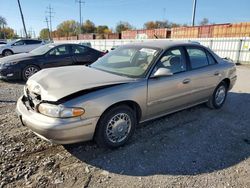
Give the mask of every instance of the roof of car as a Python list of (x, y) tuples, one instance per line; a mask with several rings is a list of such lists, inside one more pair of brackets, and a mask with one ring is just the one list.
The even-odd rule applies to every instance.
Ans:
[(156, 48), (167, 49), (175, 46), (186, 45), (201, 46), (200, 44), (191, 42), (189, 41), (168, 41), (157, 40), (153, 41), (143, 42), (134, 43), (126, 45), (124, 46), (137, 46), (152, 47)]

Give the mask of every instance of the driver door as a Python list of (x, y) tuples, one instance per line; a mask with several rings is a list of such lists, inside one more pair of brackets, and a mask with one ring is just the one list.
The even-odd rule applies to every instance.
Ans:
[(43, 68), (47, 68), (54, 67), (64, 66), (73, 65), (73, 61), (72, 56), (70, 52), (70, 46), (68, 45), (59, 45), (61, 46), (57, 46), (50, 50), (45, 56), (45, 61), (43, 63)]
[[(188, 105), (192, 100), (192, 89), (190, 77), (190, 73), (188, 72), (188, 68), (184, 50), (182, 47), (177, 47), (166, 51), (157, 64), (154, 71), (152, 73), (151, 78), (149, 78), (148, 83), (147, 118), (151, 118), (169, 113), (182, 108)], [(159, 77), (153, 77), (154, 73), (160, 68), (164, 68), (168, 69), (173, 75), (169, 76)]]
[(11, 45), (11, 48), (14, 53), (21, 53), (28, 52), (28, 50), (26, 44), (24, 40), (20, 40)]

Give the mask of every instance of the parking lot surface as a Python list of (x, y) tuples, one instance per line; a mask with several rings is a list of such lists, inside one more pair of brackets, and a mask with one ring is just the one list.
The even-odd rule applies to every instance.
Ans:
[(115, 150), (107, 150), (98, 148), (94, 142), (90, 142), (64, 146), (50, 144), (35, 136), (27, 127), (23, 127), (15, 113), (15, 102), (22, 93), (23, 83), (16, 83), (0, 81), (0, 187), (200, 187), (250, 187), (250, 72), (250, 68), (245, 66), (237, 67), (238, 75), (238, 80), (234, 88), (230, 92), (223, 108), (219, 110), (212, 110), (203, 105), (172, 114), (162, 118), (139, 125), (133, 139), (125, 146)]

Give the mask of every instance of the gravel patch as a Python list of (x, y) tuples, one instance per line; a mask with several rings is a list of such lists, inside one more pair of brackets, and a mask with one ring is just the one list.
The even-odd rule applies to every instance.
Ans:
[(229, 95), (223, 108), (219, 110), (212, 110), (202, 105), (175, 113), (162, 118), (139, 125), (133, 138), (126, 146), (113, 150), (99, 149), (93, 141), (89, 142), (63, 146), (51, 144), (40, 139), (27, 128), (22, 126), (15, 112), (16, 101), (23, 91), (23, 83), (4, 82), (0, 80), (0, 187), (77, 187), (200, 187), (250, 187), (250, 83), (250, 67), (238, 66), (238, 82)]

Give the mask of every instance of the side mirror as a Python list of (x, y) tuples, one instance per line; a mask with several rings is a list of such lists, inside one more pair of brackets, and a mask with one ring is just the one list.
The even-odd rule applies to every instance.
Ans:
[(173, 74), (170, 69), (164, 68), (159, 68), (153, 75), (152, 77), (154, 78), (161, 77), (172, 76)]

